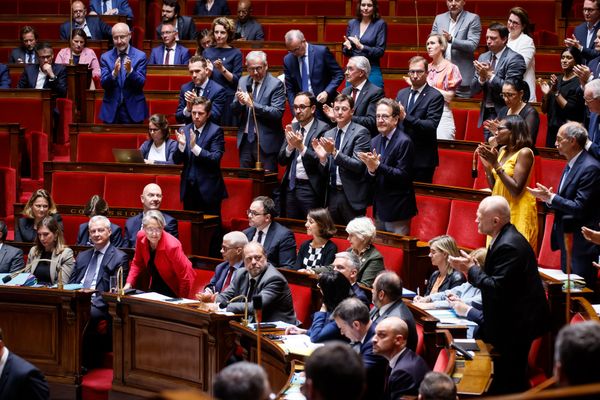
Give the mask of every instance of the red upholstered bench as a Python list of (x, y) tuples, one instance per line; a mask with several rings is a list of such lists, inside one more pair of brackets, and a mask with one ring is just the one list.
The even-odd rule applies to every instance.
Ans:
[(95, 194), (104, 195), (104, 175), (99, 173), (62, 172), (54, 172), (52, 175), (52, 195), (55, 202), (59, 204), (86, 204), (90, 197)]
[(0, 198), (0, 217), (6, 217), (13, 214), (13, 204), (17, 201), (16, 196), (16, 170), (12, 168), (4, 166), (0, 166), (0, 189), (3, 194)]
[(453, 237), (459, 246), (474, 249), (484, 246), (486, 241), (486, 237), (478, 233), (477, 225), (475, 222), (477, 209), (479, 202), (460, 200), (454, 199), (451, 204), (447, 234)]
[(346, 33), (347, 29), (347, 24), (330, 23), (326, 23), (324, 30), (324, 38), (326, 42), (340, 42), (343, 38)]
[(81, 396), (83, 400), (108, 400), (108, 391), (112, 388), (113, 372), (113, 368), (99, 368), (97, 369), (93, 369), (83, 376), (82, 381)]
[(555, 251), (551, 250), (551, 239), (552, 227), (554, 220), (554, 213), (547, 213), (546, 215), (544, 228), (542, 241), (538, 257), (538, 262), (539, 266), (544, 268), (559, 269), (561, 268), (561, 255), (559, 250)]
[(90, 134), (87, 133), (78, 135), (77, 146), (77, 153), (76, 160), (79, 162), (115, 162), (112, 150), (116, 148), (121, 149), (131, 149), (138, 148), (138, 135), (134, 134)]
[(225, 177), (224, 179), (229, 197), (222, 202), (222, 213), (221, 218), (223, 227), (226, 231), (234, 229), (232, 224), (234, 219), (243, 220), (247, 220), (246, 210), (251, 203), (253, 198), (252, 191), (252, 181), (247, 179)]
[(452, 109), (452, 112), (456, 129), (455, 136), (455, 140), (464, 140), (467, 122), (468, 110), (464, 109)]
[[(546, 147), (546, 142), (548, 126), (548, 119), (547, 114), (539, 112), (540, 123), (536, 140), (535, 146), (538, 147)], [(537, 98), (541, 99), (541, 97)]]
[(105, 183), (103, 193), (103, 197), (112, 207), (141, 207), (140, 196), (145, 186), (150, 183), (155, 183), (156, 179), (155, 175), (118, 173), (111, 173), (105, 175)]
[[(398, 23), (388, 23), (387, 39), (389, 44), (412, 45), (422, 43), (424, 44), (431, 31), (431, 24), (426, 24)], [(419, 32), (418, 42), (417, 40), (417, 31)], [(406, 10), (405, 12), (400, 15), (406, 15)]]
[(298, 232), (294, 232), (294, 235), (297, 247), (297, 249), (298, 251), (303, 242), (307, 241), (308, 240), (312, 240), (312, 236), (309, 235), (305, 233)]
[(382, 255), (384, 260), (385, 270), (392, 271), (402, 277), (402, 272), (404, 252), (402, 249), (394, 247), (381, 244), (376, 244), (376, 247)]
[(237, 148), (237, 137), (232, 135), (225, 135), (225, 150), (223, 156), (221, 160), (221, 167), (235, 168), (239, 168), (240, 164), (239, 157), (239, 152)]
[(214, 271), (203, 269), (194, 269), (195, 274), (195, 278), (192, 287), (191, 293), (194, 294), (203, 291), (204, 287), (208, 284), (214, 275)]
[(439, 166), (436, 168), (433, 179), (433, 183), (443, 185), (469, 188), (473, 188), (473, 179), (471, 174), (472, 162), (472, 153), (469, 152), (443, 149), (438, 150), (439, 158)]
[(478, 120), (480, 111), (478, 110), (468, 110), (468, 113), (466, 125), (464, 140), (471, 141), (482, 142), (484, 139), (483, 131), (483, 127), (478, 127)]
[(165, 209), (176, 210), (183, 210), (183, 205), (180, 199), (180, 176), (175, 176), (158, 175), (156, 178), (156, 182), (161, 188), (163, 193), (163, 197), (161, 205), (161, 208)]
[[(84, 215), (62, 215), (64, 235), (65, 240), (67, 244), (72, 245), (76, 244), (80, 224), (88, 222), (89, 218)], [(113, 222), (111, 218), (111, 222)]]
[(303, 328), (309, 328), (312, 322), (311, 307), (311, 303), (312, 295), (310, 287), (291, 283), (289, 285), (292, 295), (293, 304), (296, 314), (296, 318), (300, 321)]
[[(440, 13), (446, 12), (447, 10), (445, 2), (441, 2), (436, 0), (419, 0), (417, 4), (418, 14), (420, 16), (434, 16)], [(415, 4), (414, 0), (396, 0), (396, 6), (395, 15), (400, 16), (415, 16)], [(424, 39), (422, 43), (425, 43)]]
[(147, 99), (149, 111), (149, 115), (152, 115), (158, 113), (166, 115), (169, 124), (176, 124), (175, 115), (179, 101), (179, 97), (174, 95), (172, 100), (154, 99)]
[(547, 187), (552, 187), (555, 191), (558, 189), (561, 177), (566, 164), (566, 160), (558, 160), (542, 158), (536, 158), (537, 172), (537, 181)]
[(384, 78), (385, 82), (384, 89), (385, 95), (390, 98), (395, 99), (399, 91), (404, 88), (408, 87), (408, 85), (404, 79), (400, 78), (393, 78), (388, 76)]
[(424, 241), (428, 241), (434, 237), (445, 234), (448, 225), (451, 201), (450, 199), (431, 196), (416, 195), (418, 214), (412, 219), (410, 235), (418, 238)]

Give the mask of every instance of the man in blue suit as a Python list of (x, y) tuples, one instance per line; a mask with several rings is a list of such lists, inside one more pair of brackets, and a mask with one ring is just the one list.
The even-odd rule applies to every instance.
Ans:
[(588, 126), (588, 139), (584, 148), (594, 157), (600, 161), (600, 83), (600, 79), (593, 79), (585, 85), (583, 97), (590, 112)]
[(208, 62), (203, 56), (195, 55), (189, 61), (188, 68), (192, 81), (181, 86), (179, 97), (179, 102), (176, 113), (176, 119), (178, 123), (190, 124), (192, 120), (191, 112), (193, 99), (202, 96), (210, 100), (212, 104), (210, 116), (210, 121), (220, 126), (222, 113), (226, 105), (226, 96), (225, 89), (213, 80), (209, 78), (211, 72), (208, 66)]
[(285, 108), (285, 92), (283, 83), (268, 72), (267, 55), (261, 51), (252, 51), (246, 57), (246, 64), (249, 75), (242, 77), (239, 81), (238, 89), (231, 107), (232, 112), (240, 115), (240, 125), (237, 137), (237, 144), (240, 155), (240, 168), (254, 168), (258, 158), (256, 140), (260, 140), (260, 160), (266, 170), (277, 172), (277, 156), (284, 140), (284, 135), (282, 127), (282, 119)]
[(92, 297), (90, 320), (84, 333), (83, 356), (84, 367), (90, 368), (96, 366), (102, 353), (110, 348), (111, 329), (106, 329), (106, 332), (100, 333), (98, 325), (101, 321), (111, 322), (107, 304), (103, 301), (102, 292), (110, 292), (110, 277), (116, 276), (119, 268), (123, 267), (123, 277), (125, 281), (128, 270), (128, 258), (126, 254), (112, 245), (110, 241), (111, 229), (110, 219), (99, 215), (91, 218), (88, 225), (89, 229), (89, 235), (94, 247), (79, 253), (69, 283), (75, 283), (82, 284), (84, 289), (90, 289), (96, 292)]
[(183, 168), (180, 183), (180, 197), (185, 210), (202, 211), (208, 214), (221, 215), (221, 201), (228, 196), (220, 169), (220, 162), (224, 152), (224, 134), (221, 127), (209, 121), (211, 106), (211, 101), (201, 96), (192, 100), (192, 123), (177, 131), (178, 149), (174, 154), (173, 159), (176, 164), (183, 164)]
[(127, 0), (90, 0), (90, 15), (125, 15), (129, 20), (134, 18), (133, 12)]
[(582, 235), (581, 228), (585, 226), (595, 230), (600, 222), (600, 209), (598, 205), (600, 198), (600, 162), (593, 157), (584, 149), (587, 139), (587, 132), (581, 124), (575, 122), (571, 122), (562, 126), (557, 133), (556, 143), (559, 153), (565, 157), (568, 162), (556, 192), (538, 183), (536, 189), (527, 189), (555, 211), (555, 216), (551, 239), (551, 246), (553, 250), (561, 249), (561, 268), (565, 271), (567, 259), (566, 245), (564, 236), (572, 231), (572, 272), (584, 277), (589, 288), (595, 288), (598, 273), (591, 263), (598, 260), (600, 253), (599, 247), (588, 241)]
[(177, 40), (195, 40), (197, 35), (195, 25), (193, 19), (188, 16), (184, 16), (180, 15), (180, 6), (178, 0), (163, 0), (163, 3), (161, 11), (162, 23), (158, 25), (156, 30), (157, 38), (161, 39), (162, 35), (161, 32), (162, 24), (169, 23), (174, 25), (177, 30)]
[(405, 112), (395, 100), (384, 98), (378, 102), (376, 111), (377, 127), (379, 134), (371, 140), (371, 152), (362, 153), (358, 154), (359, 159), (365, 163), (371, 183), (375, 218), (377, 229), (404, 235), (409, 235), (411, 218), (417, 214), (415, 193), (413, 187), (412, 167), (414, 158), (414, 147), (411, 139), (403, 131), (400, 123), (405, 117)]
[(60, 27), (60, 36), (61, 40), (70, 40), (72, 30), (78, 28), (82, 29), (90, 40), (110, 40), (112, 35), (111, 29), (110, 25), (106, 24), (100, 17), (94, 17), (86, 18), (87, 11), (83, 2), (77, 0), (72, 3), (72, 10), (73, 20), (64, 22)]
[(595, 48), (594, 41), (600, 26), (600, 2), (596, 0), (585, 0), (583, 3), (583, 14), (585, 22), (575, 27), (573, 35), (569, 38), (565, 38), (565, 45), (568, 47), (575, 47), (580, 50), (584, 59), (588, 62), (600, 55), (600, 53)]
[(0, 64), (0, 88), (5, 89), (6, 89), (10, 88), (11, 84), (11, 79), (8, 67), (4, 64)]
[(61, 98), (66, 97), (67, 87), (67, 75), (65, 66), (60, 64), (53, 64), (54, 53), (52, 48), (49, 43), (41, 43), (36, 48), (36, 58), (39, 64), (30, 64), (26, 65), (17, 86), (19, 88), (46, 89), (50, 89), (53, 97)]
[(252, 5), (250, 0), (239, 0), (237, 7), (237, 18), (235, 26), (236, 36), (236, 40), (264, 40), (264, 33), (261, 25), (252, 15)]
[(161, 27), (161, 36), (164, 43), (152, 49), (151, 55), (149, 60), (149, 64), (156, 65), (186, 65), (189, 61), (190, 57), (189, 50), (185, 47), (177, 43), (177, 29), (172, 23), (163, 23)]
[[(317, 112), (317, 118), (327, 122), (332, 122), (322, 113), (322, 105), (332, 101), (335, 97), (338, 88), (344, 78), (344, 73), (332, 54), (326, 46), (308, 44), (301, 30), (289, 30), (285, 36), (285, 45), (289, 52), (284, 58), (284, 70), (286, 91), (290, 108), (294, 103), (295, 96), (301, 91), (313, 93), (318, 103)], [(292, 110), (294, 116), (296, 111)]]
[(437, 130), (443, 111), (444, 99), (440, 92), (427, 84), (427, 76), (428, 64), (426, 59), (418, 55), (409, 60), (409, 75), (411, 82), (411, 86), (403, 89), (398, 92), (396, 99), (405, 109), (406, 115), (402, 123), (403, 130), (412, 140), (414, 144), (413, 180), (418, 182), (431, 183), (436, 168), (439, 163), (438, 155)]
[(148, 106), (143, 92), (146, 76), (147, 59), (145, 53), (130, 45), (131, 33), (127, 24), (123, 23), (116, 23), (111, 30), (115, 48), (102, 54), (100, 62), (101, 68), (101, 83), (104, 90), (104, 96), (99, 119), (108, 124), (140, 124), (148, 115)]

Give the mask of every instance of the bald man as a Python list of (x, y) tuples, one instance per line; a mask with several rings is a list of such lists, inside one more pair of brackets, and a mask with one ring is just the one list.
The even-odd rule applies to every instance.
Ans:
[(500, 196), (491, 196), (484, 199), (478, 207), (476, 220), (480, 234), (492, 236), (492, 241), (483, 268), (477, 266), (471, 257), (462, 252), (463, 257), (449, 257), (452, 266), (465, 274), (471, 284), (481, 290), (482, 295), (484, 323), (482, 331), (483, 339), (493, 345), (498, 357), (494, 359), (494, 381), (491, 390), (495, 393), (509, 393), (526, 390), (528, 386), (527, 373), (527, 358), (532, 340), (548, 331), (549, 313), (548, 305), (537, 268), (535, 253), (527, 241), (510, 222), (510, 210), (507, 200)]

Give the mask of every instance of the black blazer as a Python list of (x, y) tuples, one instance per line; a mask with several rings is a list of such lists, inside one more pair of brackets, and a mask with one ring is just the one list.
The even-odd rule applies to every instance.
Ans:
[[(15, 242), (34, 242), (37, 232), (34, 228), (34, 219), (31, 218), (21, 217), (18, 221), (15, 232)], [(63, 227), (61, 215), (57, 213), (52, 215), (54, 219), (58, 222), (61, 227)]]
[(23, 252), (21, 249), (10, 246), (3, 242), (0, 248), (0, 273), (11, 273), (19, 270), (24, 267), (24, 263)]
[[(359, 124), (368, 129), (372, 137), (376, 136), (378, 132), (375, 118), (377, 102), (385, 96), (383, 89), (373, 84), (367, 80), (361, 91), (358, 94), (356, 99), (352, 121)], [(347, 86), (341, 92), (352, 97), (352, 86)]]
[[(277, 222), (272, 222), (269, 228), (266, 236), (264, 240), (264, 246), (269, 263), (270, 263), (277, 268), (283, 268), (294, 269), (296, 257), (296, 243), (293, 233), (287, 228)], [(250, 242), (256, 233), (256, 228), (250, 227), (243, 231)]]
[[(135, 248), (137, 235), (141, 228), (142, 224), (143, 212), (137, 215), (126, 220), (125, 229), (124, 239), (125, 243), (122, 247)], [(171, 235), (178, 238), (178, 223), (176, 219), (166, 213), (162, 212), (162, 214), (165, 219), (166, 224), (164, 230), (171, 234)]]
[[(195, 40), (197, 35), (196, 28), (192, 17), (188, 16), (178, 16), (177, 21), (177, 27), (179, 40)], [(157, 39), (162, 39), (161, 33), (162, 23), (157, 26), (156, 31)]]
[(367, 386), (364, 399), (381, 399), (384, 391), (385, 383), (385, 375), (388, 365), (388, 361), (383, 357), (373, 353), (373, 344), (372, 339), (375, 333), (376, 324), (372, 324), (360, 346), (360, 352), (366, 372)]
[(194, 12), (195, 16), (227, 16), (231, 14), (226, 0), (215, 0), (211, 9), (209, 10), (206, 9), (206, 2), (201, 0), (197, 0)]
[(379, 313), (379, 307), (373, 307), (370, 312), (370, 317), (375, 325), (388, 317), (395, 316), (400, 318), (406, 322), (409, 332), (407, 340), (407, 347), (412, 350), (416, 351), (418, 341), (418, 337), (416, 329), (416, 325), (414, 317), (412, 313), (403, 301), (402, 299), (398, 299), (383, 313)]
[[(51, 89), (53, 96), (60, 97), (66, 97), (67, 89), (67, 77), (66, 68), (64, 65), (52, 63), (52, 68), (56, 78), (52, 81), (50, 81), (47, 76), (43, 88), (46, 89)], [(35, 88), (39, 71), (39, 64), (27, 64), (21, 76), (17, 86), (19, 88)]]
[(46, 400), (50, 398), (48, 384), (43, 374), (40, 370), (30, 363), (12, 352), (10, 352), (0, 378), (0, 399), (7, 400), (17, 400), (21, 399), (36, 400)]
[[(89, 40), (107, 40), (112, 41), (112, 30), (111, 26), (107, 24), (100, 18), (96, 16), (86, 16), (86, 24), (90, 31), (91, 37), (88, 37)], [(72, 31), (76, 25), (70, 21), (65, 21), (60, 27), (60, 40), (69, 40)]]
[[(443, 292), (447, 290), (451, 289), (462, 284), (466, 282), (465, 276), (459, 271), (453, 270), (453, 272), (445, 277), (442, 283), (438, 289), (438, 292)], [(427, 284), (424, 296), (428, 296), (431, 292), (432, 288), (440, 273), (440, 270), (435, 270), (430, 277)]]
[(424, 359), (411, 350), (407, 348), (399, 357), (394, 367), (391, 371), (388, 380), (387, 388), (384, 399), (394, 400), (399, 399), (406, 395), (416, 396), (420, 385), (424, 377), (430, 369)]
[[(111, 228), (110, 243), (117, 248), (122, 247), (127, 247), (128, 243), (123, 237), (121, 226), (111, 223)], [(92, 244), (89, 238), (89, 226), (87, 222), (80, 224), (78, 234), (77, 240), (76, 244), (80, 246), (91, 246)]]

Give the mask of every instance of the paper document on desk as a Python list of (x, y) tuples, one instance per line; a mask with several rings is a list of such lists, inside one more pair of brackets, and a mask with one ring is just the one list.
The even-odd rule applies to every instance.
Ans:
[(463, 317), (458, 316), (455, 311), (450, 309), (451, 310), (427, 310), (428, 313), (434, 317), (440, 320), (440, 324), (473, 326), (478, 326), (475, 322), (469, 320)]
[[(569, 275), (565, 273), (560, 270), (554, 269), (550, 269), (538, 267), (538, 271), (554, 279), (561, 281), (567, 281)], [(584, 281), (584, 278), (576, 274), (570, 274), (570, 277), (571, 281), (578, 280)]]
[(312, 343), (309, 336), (304, 334), (299, 334), (297, 335), (284, 335), (282, 338), (283, 342), (278, 344), (285, 350), (289, 353), (305, 356), (309, 356), (316, 348), (323, 346), (323, 343)]
[(167, 302), (173, 304), (180, 304), (197, 303), (199, 300), (194, 300), (182, 298), (175, 299), (171, 297), (163, 295), (159, 293), (155, 292), (147, 292), (145, 293), (132, 295), (131, 297), (146, 299), (150, 300)]
[[(276, 326), (273, 328), (269, 328), (272, 329), (278, 329), (285, 330), (286, 328), (294, 326), (294, 325), (281, 321), (274, 321), (268, 323), (273, 324)], [(256, 330), (256, 323), (251, 323), (247, 326), (252, 330)], [(263, 328), (262, 328), (262, 324), (260, 329), (265, 329)]]
[(13, 286), (34, 286), (37, 282), (35, 276), (29, 273), (20, 273), (15, 276), (11, 279), (4, 283), (3, 279), (8, 276), (13, 275), (8, 273), (0, 273), (0, 285)]
[(597, 315), (599, 315), (600, 317), (600, 304), (592, 304), (592, 306)]

